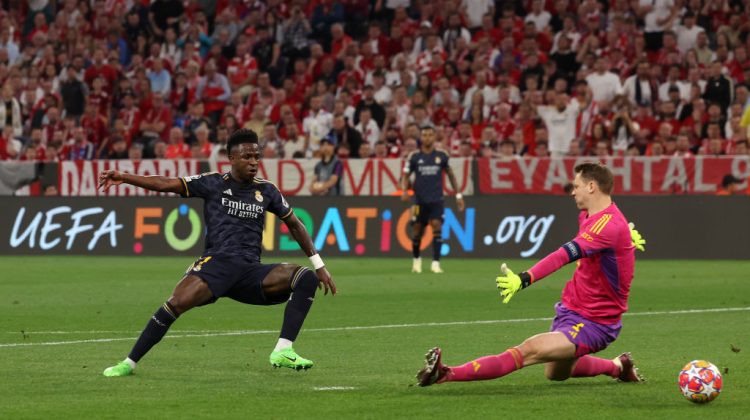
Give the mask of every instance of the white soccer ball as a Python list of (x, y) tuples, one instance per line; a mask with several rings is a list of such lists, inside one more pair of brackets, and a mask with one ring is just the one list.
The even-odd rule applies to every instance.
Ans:
[(678, 382), (680, 390), (685, 397), (692, 402), (697, 403), (707, 403), (714, 400), (718, 396), (722, 389), (723, 381), (720, 371), (714, 364), (704, 360), (694, 360), (685, 365), (678, 376)]

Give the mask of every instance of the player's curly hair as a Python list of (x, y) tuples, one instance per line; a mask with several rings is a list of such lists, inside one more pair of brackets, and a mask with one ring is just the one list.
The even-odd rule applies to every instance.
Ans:
[(580, 174), (583, 179), (589, 181), (593, 181), (597, 183), (601, 192), (608, 195), (612, 192), (614, 181), (614, 176), (610, 169), (602, 164), (589, 162), (591, 163), (583, 163), (575, 166), (574, 173)]
[(227, 150), (227, 154), (231, 154), (232, 150), (237, 146), (241, 144), (247, 143), (251, 143), (258, 144), (258, 135), (254, 131), (250, 129), (240, 128), (232, 133), (229, 138), (226, 148)]

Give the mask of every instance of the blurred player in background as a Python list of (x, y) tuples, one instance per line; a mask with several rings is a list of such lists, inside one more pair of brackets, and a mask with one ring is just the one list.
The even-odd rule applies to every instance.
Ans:
[[(214, 173), (178, 178), (135, 175), (112, 170), (104, 171), (99, 178), (99, 187), (104, 190), (123, 182), (153, 191), (175, 193), (187, 197), (198, 197), (204, 199), (204, 216), (206, 229), (206, 246), (203, 256), (190, 266), (168, 299), (151, 318), (126, 359), (104, 371), (104, 376), (111, 377), (131, 375), (138, 361), (161, 340), (176, 319), (190, 309), (215, 302), (218, 298), (225, 297), (244, 303), (256, 305), (272, 305), (287, 302), (279, 340), (269, 357), (271, 365), (298, 370), (312, 368), (313, 362), (296, 354), (292, 346), (312, 305), (316, 288), (325, 287), (325, 295), (330, 290), (335, 296), (336, 287), (305, 228), (275, 185), (256, 176), (261, 155), (257, 134), (251, 130), (241, 129), (233, 133), (226, 145), (232, 171), (224, 174)], [(266, 211), (281, 217), (291, 234), (310, 259), (315, 271), (293, 264), (260, 264), (262, 236)]]
[(425, 386), (454, 381), (472, 381), (499, 378), (526, 366), (545, 363), (545, 374), (548, 379), (560, 381), (573, 377), (587, 377), (607, 375), (625, 382), (637, 382), (641, 379), (628, 352), (610, 360), (588, 355), (603, 350), (617, 338), (621, 329), (621, 316), (627, 309), (627, 301), (634, 272), (635, 248), (643, 250), (645, 242), (612, 201), (613, 175), (609, 169), (598, 163), (585, 163), (576, 166), (572, 194), (579, 209), (579, 232), (576, 237), (540, 261), (530, 269), (517, 275), (503, 264), (502, 273), (496, 280), (505, 304), (520, 290), (546, 277), (567, 264), (576, 261), (578, 267), (562, 292), (562, 301), (555, 304), (556, 314), (549, 332), (538, 334), (498, 355), (485, 356), (460, 366), (450, 367), (441, 364), (441, 348), (433, 348), (426, 355), (426, 366), (417, 373), (418, 385)]
[(448, 163), (448, 155), (444, 152), (435, 149), (435, 129), (429, 125), (421, 129), (421, 149), (411, 154), (407, 159), (401, 181), (402, 187), (402, 201), (409, 201), (408, 193), (411, 174), (415, 174), (413, 185), (415, 198), (412, 210), (412, 227), (413, 233), (412, 242), (413, 260), (412, 273), (422, 273), (422, 264), (420, 254), (420, 245), (425, 228), (428, 224), (432, 227), (433, 235), (432, 249), (433, 253), (431, 268), (432, 273), (444, 273), (439, 264), (442, 245), (442, 228), (444, 207), (442, 171), (446, 171), (453, 190), (457, 192), (456, 197), (456, 203), (459, 211), (464, 211), (464, 202), (453, 172)]

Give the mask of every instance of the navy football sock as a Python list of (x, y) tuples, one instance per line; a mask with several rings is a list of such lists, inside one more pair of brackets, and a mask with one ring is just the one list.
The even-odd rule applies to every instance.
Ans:
[(413, 257), (415, 258), (419, 258), (420, 256), (420, 252), (421, 238), (419, 239), (413, 238), (412, 241), (412, 247)]
[(286, 306), (280, 336), (281, 338), (294, 342), (312, 305), (316, 289), (318, 287), (319, 281), (315, 273), (304, 267), (299, 267), (292, 277), (292, 295)]
[(135, 344), (128, 357), (133, 361), (137, 362), (155, 345), (159, 342), (179, 315), (173, 306), (169, 302), (165, 302), (154, 314), (151, 318)]
[(433, 261), (438, 261), (440, 260), (441, 252), (443, 241), (441, 237), (437, 236), (433, 237), (432, 245), (433, 251)]

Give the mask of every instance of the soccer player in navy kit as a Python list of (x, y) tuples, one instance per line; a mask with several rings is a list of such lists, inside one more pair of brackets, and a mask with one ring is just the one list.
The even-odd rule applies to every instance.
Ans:
[[(162, 338), (175, 320), (190, 309), (215, 302), (219, 297), (227, 297), (243, 303), (258, 305), (272, 305), (287, 302), (279, 340), (269, 359), (273, 366), (299, 370), (313, 367), (313, 362), (297, 355), (292, 346), (311, 307), (316, 289), (325, 286), (325, 294), (336, 294), (336, 286), (318, 254), (308, 233), (276, 186), (256, 176), (261, 155), (257, 134), (251, 130), (241, 129), (233, 133), (226, 145), (232, 171), (224, 174), (214, 173), (177, 178), (157, 176), (140, 176), (111, 170), (102, 172), (99, 178), (99, 187), (104, 190), (123, 182), (153, 191), (177, 193), (185, 197), (199, 197), (204, 199), (204, 218), (207, 229), (204, 255), (189, 267), (169, 298), (151, 318), (126, 359), (104, 371), (104, 376), (111, 377), (126, 376), (132, 374), (137, 362)], [(267, 211), (280, 217), (313, 264), (315, 271), (293, 264), (261, 264), (260, 259), (262, 235)]]
[[(413, 153), (407, 158), (401, 182), (403, 191), (402, 200), (409, 201), (408, 194), (410, 175), (415, 173), (415, 179), (413, 185), (415, 200), (412, 209), (412, 224), (413, 234), (412, 241), (413, 261), (412, 272), (421, 274), (422, 268), (420, 253), (420, 246), (425, 227), (429, 223), (433, 231), (433, 259), (430, 270), (434, 273), (443, 273), (439, 263), (442, 244), (442, 225), (444, 208), (442, 171), (446, 172), (452, 187), (454, 191), (459, 191), (455, 176), (448, 163), (448, 155), (441, 151), (435, 150), (435, 131), (433, 127), (427, 126), (421, 129), (421, 149)], [(456, 193), (456, 202), (459, 212), (464, 210), (464, 202), (461, 193)]]

